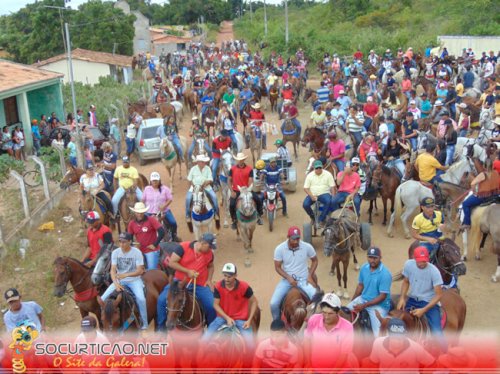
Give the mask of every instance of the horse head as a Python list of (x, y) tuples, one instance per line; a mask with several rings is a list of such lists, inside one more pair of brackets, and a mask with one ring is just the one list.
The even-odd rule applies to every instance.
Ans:
[(301, 140), (301, 143), (303, 147), (307, 147), (307, 146), (312, 140), (312, 128), (309, 127), (305, 129), (304, 134)]
[(110, 276), (111, 255), (113, 247), (112, 245), (103, 245), (100, 250), (97, 256), (97, 259), (91, 278), (93, 284), (98, 286), (105, 282)]
[(193, 189), (193, 208), (192, 208), (194, 213), (199, 215), (200, 213), (201, 215), (204, 210), (208, 209), (207, 205), (208, 205), (207, 201), (205, 198), (205, 192), (203, 188), (199, 185), (195, 185)]
[(71, 278), (71, 270), (67, 262), (67, 259), (63, 257), (57, 257), (53, 264), (54, 270), (54, 290), (53, 294), (57, 297), (62, 297), (66, 292), (67, 284)]
[(73, 166), (71, 166), (67, 171), (60, 183), (60, 187), (61, 189), (65, 189), (74, 184), (79, 182), (79, 179), (84, 172), (83, 169), (80, 169)]
[(435, 265), (440, 269), (446, 273), (451, 274), (455, 276), (461, 276), (466, 274), (466, 266), (461, 258), (460, 249), (453, 241), (449, 239), (445, 239), (441, 244), (436, 254)]
[(305, 88), (304, 93), (303, 101), (304, 103), (307, 102), (308, 99), (312, 96), (313, 90), (309, 88)]
[(183, 313), (186, 302), (186, 279), (181, 281), (174, 279), (169, 288), (167, 299), (167, 318), (166, 327), (168, 331), (173, 330), (179, 323), (179, 317)]
[(122, 314), (120, 306), (123, 297), (123, 293), (115, 291), (104, 301), (99, 297), (97, 298), (98, 302), (101, 307), (101, 313), (103, 326), (103, 330), (107, 332), (117, 331), (121, 326), (121, 314)]
[(342, 240), (340, 231), (340, 226), (336, 220), (330, 219), (327, 224), (326, 227), (322, 233), (325, 237), (323, 251), (325, 256), (330, 257), (337, 248), (337, 242)]
[(239, 203), (238, 205), (238, 209), (245, 217), (249, 217), (253, 215), (254, 214), (256, 210), (256, 206), (251, 192), (251, 186), (247, 187), (242, 187), (238, 186), (239, 192), (240, 190), (240, 195), (238, 199)]
[(229, 149), (222, 151), (221, 158), (221, 162), (223, 169), (223, 171), (226, 176), (229, 175), (229, 172), (233, 165), (235, 164), (233, 156), (230, 150)]

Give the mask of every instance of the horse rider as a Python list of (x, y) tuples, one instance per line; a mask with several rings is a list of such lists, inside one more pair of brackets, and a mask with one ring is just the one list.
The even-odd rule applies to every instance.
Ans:
[(114, 291), (123, 292), (126, 286), (132, 292), (141, 318), (141, 330), (147, 330), (149, 324), (148, 321), (147, 308), (144, 288), (144, 284), (141, 277), (145, 272), (143, 255), (139, 249), (131, 245), (132, 239), (132, 235), (126, 232), (119, 234), (119, 247), (113, 250), (111, 257), (111, 267), (110, 274), (113, 283), (109, 286), (102, 296), (98, 296), (98, 303), (102, 306), (104, 302)]
[(187, 178), (190, 184), (189, 188), (186, 194), (185, 213), (187, 222), (191, 222), (191, 206), (193, 194), (193, 190), (195, 186), (201, 186), (209, 199), (212, 205), (216, 219), (219, 219), (219, 207), (216, 193), (215, 192), (212, 187), (213, 181), (212, 172), (210, 168), (207, 164), (211, 159), (205, 155), (198, 155), (196, 158), (196, 164), (189, 171)]
[[(214, 187), (220, 185), (218, 178), (218, 170), (219, 168), (221, 155), (224, 150), (231, 150), (232, 146), (232, 140), (229, 136), (229, 131), (225, 129), (222, 129), (219, 136), (215, 137), (212, 143), (212, 157), (213, 155), (211, 167), (212, 171), (212, 178), (214, 182)], [(232, 135), (234, 136), (234, 132)]]
[(282, 114), (282, 109), (285, 104), (285, 100), (286, 102), (288, 100), (293, 103), (294, 101), (294, 93), (292, 88), (290, 84), (286, 82), (283, 86), (283, 88), (280, 93), (282, 100), (283, 101), (278, 104), (278, 112)]
[(99, 252), (102, 246), (112, 244), (113, 240), (112, 233), (109, 227), (101, 223), (99, 214), (95, 211), (89, 211), (86, 216), (86, 221), (89, 225), (87, 232), (87, 241), (88, 247), (83, 257), (82, 261), (85, 265), (89, 267), (93, 267), (97, 261)]
[(378, 311), (381, 317), (385, 318), (388, 314), (390, 310), (390, 293), (392, 280), (392, 276), (390, 272), (381, 261), (382, 258), (381, 251), (378, 247), (371, 247), (368, 251), (367, 256), (368, 262), (363, 265), (360, 270), (358, 280), (358, 284), (351, 302), (346, 307), (353, 311), (360, 314), (364, 309), (368, 313), (370, 320), (372, 330), (375, 337), (379, 337), (381, 323), (375, 312)]
[(334, 177), (329, 171), (323, 170), (323, 164), (320, 160), (316, 160), (313, 164), (314, 170), (307, 175), (304, 184), (304, 190), (307, 195), (303, 202), (303, 208), (314, 223), (316, 218), (311, 206), (318, 201), (324, 206), (319, 217), (319, 226), (324, 226), (327, 215), (330, 212), (331, 200), (336, 191), (336, 187)]
[(86, 167), (86, 171), (80, 178), (79, 182), (82, 195), (81, 198), (81, 202), (83, 202), (85, 198), (85, 194), (89, 193), (96, 198), (102, 200), (101, 208), (105, 211), (111, 213), (112, 209), (112, 205), (108, 195), (105, 189), (105, 184), (103, 179), (101, 175), (95, 173), (94, 166), (90, 164)]
[(345, 129), (345, 123), (347, 116), (347, 114), (345, 110), (341, 108), (341, 106), (340, 102), (336, 101), (333, 104), (333, 108), (330, 113), (331, 115), (332, 121), (332, 125), (336, 126), (340, 126)]
[(331, 211), (339, 210), (341, 205), (347, 201), (352, 200), (358, 217), (359, 218), (361, 213), (360, 209), (361, 205), (361, 198), (358, 192), (361, 187), (361, 182), (360, 175), (358, 174), (360, 159), (356, 157), (351, 160), (352, 161), (347, 163), (345, 169), (337, 174), (338, 193), (331, 199)]
[[(196, 284), (196, 296), (201, 305), (205, 315), (207, 324), (210, 325), (217, 315), (214, 308), (214, 297), (210, 287), (213, 283), (212, 279), (214, 267), (214, 255), (213, 250), (216, 250), (215, 235), (208, 233), (204, 233), (199, 241), (190, 241), (181, 242), (171, 255), (169, 262), (169, 267), (175, 271), (174, 276), (174, 280), (181, 281), (190, 279), (186, 289), (192, 292)], [(167, 297), (170, 286), (168, 283), (158, 297), (157, 306), (156, 331), (165, 331), (167, 319)]]
[[(253, 171), (252, 166), (246, 165), (245, 161), (247, 157), (244, 153), (238, 153), (234, 158), (238, 163), (231, 168), (228, 182), (231, 187), (231, 192), (230, 203), (229, 205), (232, 222), (231, 228), (236, 231), (237, 225), (236, 208), (237, 200), (240, 194), (239, 187), (250, 187), (253, 183)], [(257, 224), (262, 225), (263, 223), (262, 219), (263, 207), (262, 201), (256, 192), (252, 192), (253, 199), (256, 205), (258, 215)]]
[(251, 102), (252, 101), (254, 97), (254, 93), (252, 92), (249, 84), (248, 83), (240, 93), (239, 95), (240, 105), (239, 109), (240, 117), (244, 116), (243, 115), (243, 111), (247, 104)]
[(217, 108), (214, 107), (214, 94), (213, 92), (211, 93), (207, 93), (202, 97), (201, 98), (200, 102), (202, 106), (201, 111), (202, 124), (203, 122), (204, 124), (204, 119), (205, 115), (209, 109), (213, 107), (215, 111), (215, 116), (217, 116), (217, 112), (218, 112)]
[(153, 216), (146, 214), (150, 208), (141, 201), (135, 203), (134, 207), (129, 209), (134, 213), (134, 218), (129, 222), (127, 230), (129, 234), (135, 237), (136, 241), (138, 242), (140, 251), (144, 254), (146, 264), (146, 270), (152, 270), (157, 269), (160, 255), (159, 244), (162, 240), (165, 234), (165, 230), (162, 224)]
[(322, 104), (318, 104), (315, 110), (311, 113), (310, 120), (310, 125), (315, 127), (322, 131), (325, 135), (327, 130), (327, 129), (325, 125), (326, 121), (326, 113), (323, 109), (323, 108)]
[[(277, 285), (271, 298), (270, 304), (272, 319), (276, 320), (281, 318), (280, 304), (292, 287), (297, 287), (303, 292), (312, 300), (317, 291), (317, 285), (315, 281), (315, 274), (318, 263), (318, 259), (314, 247), (308, 243), (300, 240), (301, 234), (300, 230), (297, 226), (293, 226), (288, 229), (287, 239), (276, 247), (274, 253), (274, 264), (275, 270), (282, 278)], [(311, 263), (310, 268), (308, 263), (310, 259)]]
[(284, 119), (281, 126), (281, 131), (284, 135), (286, 133), (285, 128), (286, 120), (290, 120), (295, 125), (300, 137), (301, 133), (301, 125), (298, 119), (299, 113), (296, 105), (294, 105), (292, 100), (284, 99), (282, 110), (280, 112), (280, 118)]
[(283, 169), (278, 167), (276, 157), (269, 158), (269, 165), (264, 168), (262, 173), (261, 178), (264, 182), (266, 186), (275, 185), (280, 198), (282, 202), (283, 210), (283, 216), (288, 217), (287, 210), (287, 203), (285, 194), (281, 184), (281, 182), (284, 178), (284, 173)]
[(286, 145), (283, 144), (283, 140), (281, 139), (277, 139), (274, 144), (277, 148), (276, 152), (277, 154), (277, 159), (282, 160), (286, 163), (287, 167), (291, 167), (292, 165), (292, 161), (290, 153), (287, 148)]
[(198, 118), (195, 114), (192, 118), (192, 123), (190, 132), (190, 136), (194, 138), (188, 150), (188, 160), (192, 160), (193, 153), (198, 141), (203, 141), (204, 150), (209, 157), (213, 154), (208, 143), (208, 136), (207, 132), (204, 127), (199, 124)]
[(230, 328), (235, 327), (245, 339), (249, 348), (254, 345), (253, 336), (257, 331), (252, 331), (251, 323), (258, 308), (258, 302), (250, 285), (244, 281), (237, 279), (237, 267), (232, 263), (226, 263), (222, 268), (223, 280), (217, 282), (214, 287), (214, 302), (213, 306), (217, 314), (217, 316), (208, 327), (202, 339), (209, 341), (211, 337), (225, 325)]
[(364, 130), (364, 124), (365, 120), (364, 116), (363, 111), (358, 108), (355, 104), (351, 104), (349, 108), (349, 113), (346, 119), (345, 125), (346, 127), (346, 131), (352, 136), (353, 140), (353, 146), (357, 153), (358, 148), (361, 143), (363, 139), (362, 137), (362, 133)]
[(174, 88), (178, 94), (179, 97), (183, 97), (184, 91), (184, 84), (183, 79), (181, 74), (176, 74), (176, 75), (172, 81)]
[(436, 173), (437, 169), (445, 171), (450, 167), (446, 166), (442, 166), (436, 158), (431, 154), (434, 150), (434, 146), (432, 144), (428, 144), (425, 148), (424, 152), (417, 156), (414, 166), (418, 173), (420, 181), (429, 183), (434, 184), (440, 181), (440, 177)]
[(166, 97), (170, 98), (169, 94), (165, 91), (165, 89), (163, 85), (162, 79), (159, 75), (155, 77), (155, 82), (153, 86), (153, 93), (151, 99), (151, 103), (153, 104), (157, 104), (158, 102), (158, 97), (160, 92)]
[(485, 163), (485, 170), (477, 175), (471, 182), (471, 189), (472, 193), (462, 202), (463, 214), (463, 219), (461, 229), (469, 229), (471, 225), (471, 216), (473, 208), (480, 205), (495, 196), (499, 196), (500, 192), (500, 176), (497, 170), (493, 169), (491, 160), (487, 159)]
[(181, 241), (177, 234), (177, 223), (170, 207), (173, 200), (171, 190), (166, 185), (162, 185), (161, 180), (161, 175), (157, 172), (152, 172), (150, 176), (150, 185), (145, 187), (142, 200), (145, 205), (149, 207), (146, 215), (151, 215), (162, 218), (165, 225), (170, 228), (172, 235), (172, 240), (177, 242)]
[(249, 121), (252, 126), (252, 130), (256, 132), (255, 133), (256, 138), (262, 137), (262, 148), (267, 150), (267, 135), (265, 131), (263, 131), (262, 126), (265, 119), (265, 114), (261, 111), (261, 107), (260, 103), (256, 103), (253, 105), (251, 105), (251, 109), (249, 115)]
[(203, 94), (203, 82), (202, 82), (199, 74), (195, 74), (194, 79), (192, 83), (193, 88), (194, 92), (198, 95), (199, 98), (202, 98)]
[(156, 66), (154, 62), (154, 61), (149, 59), (148, 66), (149, 69), (152, 76), (155, 77), (156, 77)]
[(383, 156), (387, 167), (390, 168), (394, 167), (398, 171), (400, 175), (401, 181), (405, 174), (405, 166), (404, 161), (400, 158), (402, 150), (402, 147), (398, 139), (396, 134), (392, 134), (389, 138), (387, 147), (383, 153)]
[(375, 140), (375, 136), (371, 133), (367, 133), (364, 138), (359, 147), (359, 157), (362, 163), (370, 165), (370, 168), (373, 169), (373, 165), (378, 163), (378, 156), (382, 153), (378, 146), (378, 144)]
[[(431, 333), (438, 336), (442, 336), (441, 319), (439, 302), (442, 296), (442, 289), (443, 281), (440, 273), (436, 266), (428, 262), (430, 259), (427, 248), (423, 247), (416, 247), (413, 254), (413, 259), (407, 260), (402, 271), (403, 279), (400, 298), (396, 309), (408, 311), (414, 317), (421, 318), (425, 314)], [(408, 300), (405, 299), (408, 295)]]
[(184, 157), (182, 147), (178, 133), (178, 129), (175, 120), (174, 116), (169, 116), (164, 119), (164, 125), (159, 127), (158, 126), (157, 135), (161, 140), (167, 137), (171, 140), (176, 151), (181, 163), (185, 162), (184, 161)]
[(345, 144), (342, 139), (338, 139), (336, 130), (329, 132), (328, 135), (328, 140), (326, 146), (327, 150), (326, 155), (329, 159), (335, 166), (338, 171), (343, 171), (345, 167)]
[(444, 222), (444, 215), (436, 209), (435, 200), (431, 197), (426, 197), (421, 200), (420, 205), (422, 212), (415, 217), (413, 221), (411, 234), (414, 239), (419, 240), (421, 246), (426, 247), (432, 258), (439, 247), (439, 240), (443, 238), (443, 230), (445, 229)]
[(103, 150), (103, 161), (102, 159), (103, 172), (102, 174), (105, 185), (105, 190), (111, 194), (113, 194), (113, 180), (118, 156), (113, 150), (113, 148), (109, 142), (104, 142), (101, 147)]
[(121, 200), (125, 194), (125, 190), (131, 188), (135, 188), (135, 191), (138, 201), (142, 200), (142, 192), (138, 186), (139, 180), (139, 174), (136, 168), (130, 165), (130, 160), (128, 156), (122, 156), (122, 165), (117, 167), (115, 171), (114, 178), (114, 186), (115, 192), (112, 198), (111, 204), (112, 203), (114, 217), (118, 212), (119, 204)]

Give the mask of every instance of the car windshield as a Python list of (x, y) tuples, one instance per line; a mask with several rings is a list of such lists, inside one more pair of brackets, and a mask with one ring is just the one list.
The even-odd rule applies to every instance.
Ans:
[(152, 127), (145, 127), (142, 129), (141, 138), (144, 139), (149, 139), (157, 137), (157, 131), (160, 126), (154, 126)]
[(104, 136), (101, 131), (97, 128), (89, 128), (90, 131), (94, 139), (95, 140), (99, 140), (104, 139)]

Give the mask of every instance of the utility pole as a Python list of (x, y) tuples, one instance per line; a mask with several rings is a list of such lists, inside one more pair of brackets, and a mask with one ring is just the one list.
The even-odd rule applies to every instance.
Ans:
[(288, 20), (288, 11), (287, 0), (284, 0), (285, 4), (285, 42), (288, 46), (289, 39), (289, 35)]
[(264, 33), (266, 37), (268, 33), (267, 17), (266, 4), (266, 0), (262, 1), (264, 2)]
[(250, 0), (248, 0), (250, 5), (250, 16), (251, 22), (253, 21), (252, 6), (252, 1)]

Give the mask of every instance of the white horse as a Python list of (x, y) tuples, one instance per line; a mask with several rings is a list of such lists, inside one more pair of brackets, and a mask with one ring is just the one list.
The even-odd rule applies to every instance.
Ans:
[(174, 106), (177, 119), (179, 119), (179, 123), (180, 122), (180, 118), (181, 120), (184, 113), (183, 106), (183, 104), (179, 101), (174, 100), (169, 103), (173, 106)]
[(228, 181), (229, 173), (232, 167), (235, 163), (234, 158), (230, 150), (226, 150), (221, 153), (221, 157), (219, 167), (219, 176), (220, 186), (221, 200), (221, 204), (224, 209), (224, 222), (223, 224), (225, 228), (229, 227), (228, 219), (230, 218), (230, 214), (229, 207), (231, 191), (231, 186), (229, 186)]
[(213, 233), (213, 227), (214, 217), (215, 211), (209, 199), (204, 190), (200, 185), (195, 185), (192, 192), (193, 193), (191, 214), (193, 231), (194, 232), (195, 240), (200, 240), (201, 236), (205, 233)]
[[(173, 183), (176, 165), (179, 164), (179, 179), (182, 179), (182, 164), (173, 144), (167, 137), (162, 139), (160, 146), (160, 153), (162, 162), (165, 166), (169, 174), (170, 180), (170, 189), (173, 195)], [(184, 136), (179, 136), (181, 144), (183, 156), (186, 163), (186, 170), (187, 168), (187, 151), (186, 140)]]
[(473, 146), (473, 151), (471, 157), (479, 159), (483, 163), (486, 161), (487, 155), (486, 149), (481, 146), (480, 143), (488, 141), (487, 136), (484, 132), (482, 136), (480, 132), (480, 136), (476, 139), (474, 138), (458, 137), (457, 142), (455, 148), (454, 160), (458, 160), (463, 159), (468, 156), (468, 147)]
[[(405, 238), (410, 239), (410, 234), (407, 222), (409, 218), (416, 208), (420, 206), (420, 201), (427, 197), (434, 197), (432, 189), (424, 186), (418, 181), (410, 180), (403, 183), (397, 188), (395, 196), (395, 206), (394, 211), (391, 215), (387, 231), (389, 237), (393, 237), (392, 230), (396, 218), (400, 216), (405, 233)], [(443, 181), (455, 184), (459, 184), (464, 174), (472, 171), (474, 167), (471, 160), (468, 158), (452, 165), (447, 172), (440, 176)]]
[(253, 234), (255, 230), (258, 216), (256, 206), (251, 192), (252, 190), (252, 186), (248, 187), (242, 187), (238, 186), (241, 195), (238, 197), (236, 209), (237, 223), (237, 240), (240, 241), (240, 234), (244, 244), (244, 247), (247, 251), (247, 253), (253, 253), (252, 244)]

